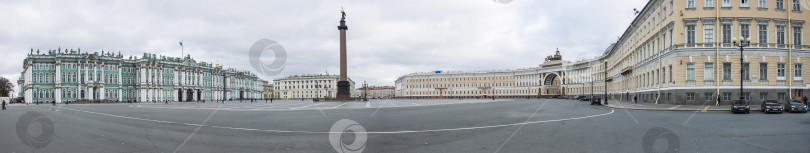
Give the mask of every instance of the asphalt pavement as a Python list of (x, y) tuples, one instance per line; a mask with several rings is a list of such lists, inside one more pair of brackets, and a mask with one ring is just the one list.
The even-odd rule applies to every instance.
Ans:
[(810, 152), (810, 115), (801, 113), (766, 114), (754, 111), (749, 114), (733, 114), (723, 111), (660, 111), (619, 109), (602, 106), (593, 106), (586, 102), (558, 99), (486, 99), (397, 100), (387, 99), (368, 102), (317, 102), (293, 100), (270, 103), (259, 102), (193, 103), (78, 104), (64, 105), (11, 105), (8, 110), (0, 111), (0, 152), (253, 152), (502, 152), (643, 152), (648, 151), (711, 152)]

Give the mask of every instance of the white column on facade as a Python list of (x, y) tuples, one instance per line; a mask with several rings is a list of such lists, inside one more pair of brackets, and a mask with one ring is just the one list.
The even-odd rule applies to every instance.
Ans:
[(187, 89), (181, 88), (181, 91), (182, 97), (181, 101), (186, 101), (188, 98), (188, 94), (186, 90)]
[(100, 84), (99, 93), (98, 98), (99, 96), (99, 100), (106, 100), (106, 92), (105, 85), (107, 80), (106, 79), (105, 66), (103, 61), (99, 67), (101, 67), (100, 73), (100, 77), (95, 79), (99, 80)]
[(89, 62), (87, 61), (86, 60), (83, 67), (84, 73), (84, 79), (82, 79), (85, 84), (85, 89), (84, 87), (85, 95), (85, 99), (92, 99), (91, 94), (92, 96), (92, 89), (86, 84), (91, 84), (89, 80)]
[(176, 101), (180, 102), (178, 100), (178, 96), (177, 91), (180, 90), (180, 89), (175, 86), (171, 92), (171, 95), (173, 95), (173, 99), (170, 101)]
[[(146, 69), (142, 67), (140, 69), (139, 67), (139, 72), (140, 80), (138, 81), (140, 86), (144, 86), (146, 83)], [(140, 90), (139, 97), (140, 100), (143, 101), (148, 101), (146, 98), (147, 92), (145, 88), (143, 87), (137, 90)]]
[(173, 76), (171, 77), (173, 77), (173, 81), (172, 81), (174, 85), (174, 86), (178, 86), (178, 72), (180, 72), (176, 69), (173, 69), (172, 72)]
[(62, 62), (58, 61), (55, 63), (56, 73), (54, 74), (56, 79), (54, 80), (55, 84), (55, 91), (54, 95), (55, 99), (55, 102), (60, 103), (62, 102), (61, 81), (61, 63)]
[[(92, 75), (93, 79), (88, 82), (95, 85), (95, 83), (98, 79), (97, 63), (94, 62), (93, 64), (93, 68), (92, 70), (93, 74)], [(92, 97), (93, 94), (95, 94), (95, 89), (94, 91), (95, 87), (94, 85), (94, 88), (92, 88), (90, 89), (91, 93), (91, 99), (94, 100), (98, 100), (98, 97), (100, 96), (96, 95), (95, 97)], [(88, 75), (90, 75), (89, 73)]]
[(117, 95), (118, 99), (119, 102), (123, 101), (122, 96), (123, 95), (122, 88), (122, 75), (121, 69), (122, 71), (121, 65), (119, 64), (117, 69), (118, 71), (117, 81), (118, 87)]
[(182, 85), (188, 85), (187, 81), (186, 77), (187, 79), (188, 75), (186, 71), (184, 69), (181, 73), (182, 75), (180, 80)]
[(24, 84), (19, 86), (23, 86), (24, 94), (24, 98), (26, 103), (32, 103), (33, 95), (33, 84), (32, 86), (33, 80), (32, 72), (33, 70), (33, 64), (27, 62), (24, 73), (25, 75)]

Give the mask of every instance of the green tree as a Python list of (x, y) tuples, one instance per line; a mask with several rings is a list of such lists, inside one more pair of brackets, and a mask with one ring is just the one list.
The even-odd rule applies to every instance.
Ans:
[(12, 92), (14, 91), (14, 87), (13, 83), (8, 80), (8, 79), (4, 77), (0, 77), (0, 97), (9, 97)]

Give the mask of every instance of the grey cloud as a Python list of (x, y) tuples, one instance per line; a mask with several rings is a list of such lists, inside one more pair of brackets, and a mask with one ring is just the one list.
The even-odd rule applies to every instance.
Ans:
[(518, 0), (503, 4), (487, 0), (468, 1), (464, 0), (433, 1), (429, 0), (397, 1), (327, 1), (323, 0), (279, 1), (154, 1), (9, 1), (0, 7), (0, 23), (7, 23), (0, 31), (0, 49), (8, 58), (1, 61), (0, 75), (16, 81), (22, 69), (22, 60), (30, 48), (45, 50), (59, 47), (73, 49), (81, 47), (83, 51), (119, 51), (126, 55), (141, 56), (143, 52), (180, 57), (180, 47), (177, 43), (183, 39), (186, 53), (199, 60), (213, 62), (219, 61), (227, 67), (253, 71), (248, 62), (248, 50), (255, 41), (266, 38), (276, 41), (287, 49), (287, 66), (278, 76), (261, 76), (266, 80), (297, 74), (338, 73), (338, 32), (336, 28), (340, 16), (339, 12), (341, 5), (347, 11), (349, 59), (349, 76), (357, 82), (368, 81), (370, 85), (392, 85), (395, 78), (405, 73), (439, 70), (475, 70), (524, 68), (539, 65), (545, 56), (552, 54), (555, 48), (560, 48), (566, 60), (576, 60), (597, 56), (620, 35), (632, 19), (632, 8), (642, 8), (644, 0), (618, 1), (538, 1)]

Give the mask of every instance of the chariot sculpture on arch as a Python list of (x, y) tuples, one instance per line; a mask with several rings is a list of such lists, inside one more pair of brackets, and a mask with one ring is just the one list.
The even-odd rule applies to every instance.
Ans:
[(547, 56), (546, 60), (545, 58), (546, 61), (561, 60), (562, 58), (560, 54), (560, 52), (558, 48), (557, 49), (555, 55), (551, 55)]

